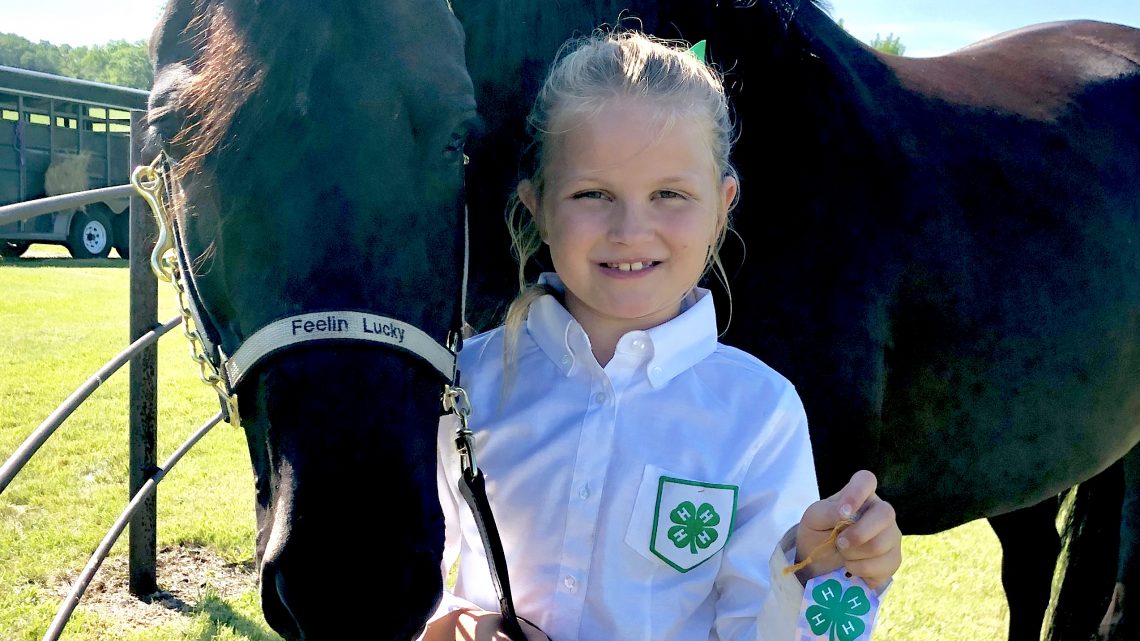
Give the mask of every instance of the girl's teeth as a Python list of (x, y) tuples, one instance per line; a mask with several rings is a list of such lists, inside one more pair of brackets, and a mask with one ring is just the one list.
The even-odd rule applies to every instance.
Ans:
[(645, 268), (648, 264), (641, 262), (636, 262), (634, 263), (612, 263), (608, 265), (611, 267), (623, 271), (638, 271)]

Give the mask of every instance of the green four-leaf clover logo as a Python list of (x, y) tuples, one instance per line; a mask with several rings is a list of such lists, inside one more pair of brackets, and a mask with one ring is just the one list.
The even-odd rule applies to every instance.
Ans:
[(706, 549), (716, 541), (719, 536), (715, 528), (720, 523), (721, 517), (709, 503), (703, 503), (697, 509), (691, 501), (683, 501), (670, 512), (670, 521), (676, 524), (668, 529), (668, 536), (677, 548), (689, 547), (691, 554), (697, 554), (698, 549)]
[[(679, 572), (688, 572), (714, 557), (731, 540), (738, 489), (735, 485), (716, 484), (662, 475), (653, 466), (647, 466), (644, 483), (656, 482), (656, 499), (652, 505), (651, 524), (638, 515), (633, 518), (635, 522), (643, 524), (636, 527), (631, 523), (632, 538), (626, 538), (631, 546), (638, 547), (637, 530), (644, 526), (650, 526), (648, 552)], [(647, 511), (642, 499), (649, 496), (639, 494), (637, 509)]]
[(845, 592), (840, 582), (834, 579), (829, 579), (816, 586), (811, 593), (815, 603), (807, 608), (805, 614), (809, 627), (818, 637), (826, 633), (831, 641), (853, 641), (865, 632), (865, 624), (859, 617), (870, 611), (870, 600), (860, 586), (850, 586)]

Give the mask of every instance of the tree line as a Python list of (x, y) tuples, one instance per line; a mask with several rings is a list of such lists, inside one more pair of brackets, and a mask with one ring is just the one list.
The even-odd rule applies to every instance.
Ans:
[(154, 82), (146, 41), (129, 42), (124, 40), (114, 40), (102, 45), (84, 46), (56, 45), (46, 41), (34, 43), (14, 33), (0, 33), (0, 65), (7, 66), (145, 90), (149, 90)]
[[(131, 42), (123, 40), (114, 40), (102, 45), (85, 46), (55, 45), (46, 41), (34, 43), (18, 35), (10, 33), (0, 33), (0, 65), (2, 65), (145, 90), (149, 90), (153, 83), (153, 71), (149, 60), (147, 44), (142, 40)], [(903, 55), (905, 48), (896, 36), (891, 34), (883, 38), (878, 36), (869, 44), (874, 48), (896, 55)], [(843, 27), (843, 19), (838, 24)]]

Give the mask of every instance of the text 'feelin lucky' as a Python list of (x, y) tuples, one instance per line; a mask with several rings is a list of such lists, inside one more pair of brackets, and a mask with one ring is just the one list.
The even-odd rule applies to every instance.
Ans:
[(317, 333), (322, 334), (353, 334), (357, 333), (370, 334), (387, 337), (399, 343), (404, 342), (405, 328), (394, 322), (364, 315), (359, 316), (360, 324), (358, 329), (351, 329), (350, 319), (338, 316), (330, 315), (325, 318), (313, 320), (309, 319), (294, 319), (290, 322), (293, 336)]

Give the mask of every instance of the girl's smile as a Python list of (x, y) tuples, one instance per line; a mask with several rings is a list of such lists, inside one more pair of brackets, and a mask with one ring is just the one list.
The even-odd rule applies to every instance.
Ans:
[(661, 261), (644, 260), (646, 261), (626, 262), (612, 262), (602, 263), (603, 267), (620, 271), (629, 272), (640, 272), (649, 269), (658, 265)]

